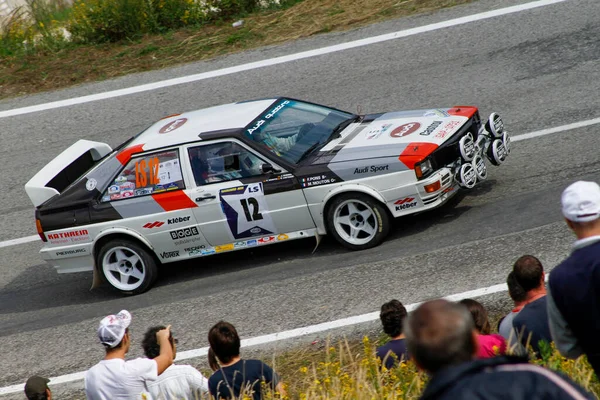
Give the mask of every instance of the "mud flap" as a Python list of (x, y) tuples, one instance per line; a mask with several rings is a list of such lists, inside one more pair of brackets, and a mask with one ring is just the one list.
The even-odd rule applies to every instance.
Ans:
[(316, 245), (311, 254), (314, 254), (316, 251), (321, 241), (322, 236), (317, 232), (315, 232)]
[(103, 280), (98, 269), (96, 265), (94, 265), (93, 272), (93, 278), (92, 285), (90, 289), (91, 290), (92, 290), (102, 285), (103, 281)]

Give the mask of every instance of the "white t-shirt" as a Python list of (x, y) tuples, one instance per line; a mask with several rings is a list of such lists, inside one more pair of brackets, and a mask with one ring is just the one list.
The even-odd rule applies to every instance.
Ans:
[(103, 360), (88, 370), (85, 376), (85, 389), (87, 400), (138, 400), (142, 398), (141, 394), (147, 392), (146, 388), (148, 383), (157, 379), (158, 366), (155, 360), (144, 358), (138, 358), (133, 360), (127, 361), (120, 359)]
[(154, 400), (192, 400), (201, 399), (201, 392), (208, 392), (208, 381), (200, 372), (190, 365), (171, 365), (154, 381), (148, 383), (148, 391)]

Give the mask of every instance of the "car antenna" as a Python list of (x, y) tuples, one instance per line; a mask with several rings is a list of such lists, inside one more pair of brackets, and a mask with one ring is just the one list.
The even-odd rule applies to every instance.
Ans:
[(362, 107), (359, 103), (357, 106), (357, 114), (361, 115), (362, 113)]

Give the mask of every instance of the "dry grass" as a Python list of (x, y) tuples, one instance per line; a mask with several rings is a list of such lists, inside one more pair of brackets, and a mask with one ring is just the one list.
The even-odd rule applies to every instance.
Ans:
[(252, 48), (280, 43), (326, 32), (345, 30), (388, 19), (419, 13), (470, 2), (471, 0), (362, 0), (305, 0), (283, 10), (259, 12), (245, 18), (243, 28), (233, 28), (230, 21), (189, 29), (185, 29), (160, 35), (148, 36), (134, 42), (124, 42), (113, 44), (78, 46), (73, 45), (56, 52), (43, 51), (23, 57), (0, 60), (0, 98), (4, 98), (65, 87), (81, 83), (107, 79), (132, 73), (159, 69), (189, 62), (207, 59)]

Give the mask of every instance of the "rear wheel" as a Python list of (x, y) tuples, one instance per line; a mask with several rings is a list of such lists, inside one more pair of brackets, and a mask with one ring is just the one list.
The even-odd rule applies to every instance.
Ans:
[(97, 265), (106, 281), (114, 288), (124, 294), (133, 295), (142, 293), (149, 289), (156, 279), (157, 275), (157, 264), (155, 259), (151, 253), (142, 246), (132, 241), (124, 239), (116, 239), (110, 241), (103, 245), (97, 257)]
[(348, 249), (355, 250), (361, 250), (371, 248), (380, 244), (385, 238), (389, 232), (390, 226), (390, 217), (383, 205), (371, 197), (367, 195), (359, 193), (348, 193), (335, 198), (328, 208), (327, 215), (327, 224), (329, 233), (333, 235), (335, 239)]

